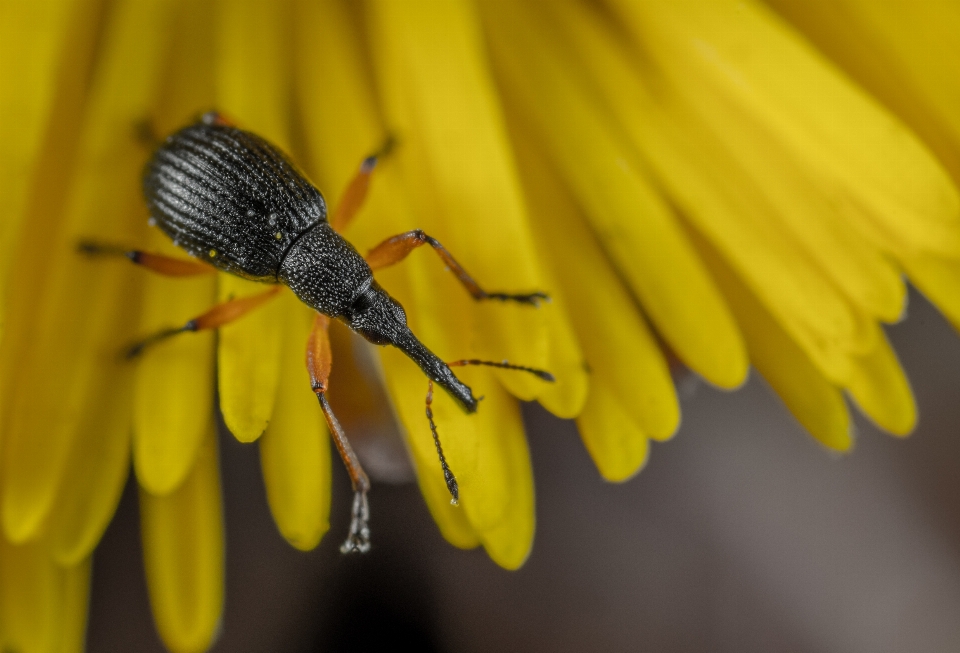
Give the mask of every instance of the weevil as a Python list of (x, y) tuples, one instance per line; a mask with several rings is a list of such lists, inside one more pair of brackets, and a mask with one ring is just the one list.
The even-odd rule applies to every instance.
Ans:
[(426, 415), (453, 504), (459, 499), (458, 483), (444, 456), (432, 412), (433, 383), (440, 385), (468, 414), (477, 411), (478, 401), (471, 389), (456, 377), (451, 366), (485, 365), (529, 372), (547, 381), (554, 381), (549, 372), (504, 362), (463, 360), (445, 363), (423, 344), (408, 327), (404, 307), (375, 281), (372, 271), (398, 263), (417, 247), (429, 244), (475, 300), (499, 300), (534, 305), (549, 298), (542, 291), (519, 294), (485, 292), (438, 241), (418, 229), (388, 238), (363, 256), (339, 233), (362, 206), (374, 168), (389, 146), (364, 159), (330, 219), (323, 195), (280, 149), (253, 133), (238, 128), (215, 112), (208, 112), (197, 122), (164, 139), (145, 166), (143, 190), (151, 222), (194, 258), (187, 260), (93, 242), (81, 243), (80, 250), (88, 254), (120, 254), (152, 271), (169, 276), (189, 276), (218, 270), (274, 286), (262, 294), (228, 300), (183, 325), (157, 332), (128, 349), (128, 357), (139, 355), (147, 346), (176, 334), (217, 328), (238, 319), (270, 299), (285, 285), (317, 313), (307, 345), (306, 363), (309, 377), (337, 449), (350, 475), (354, 496), (349, 534), (340, 551), (365, 553), (370, 547), (368, 492), (371, 484), (326, 398), (332, 356), (327, 331), (331, 317), (340, 321), (373, 344), (398, 347), (420, 367), (428, 379)]

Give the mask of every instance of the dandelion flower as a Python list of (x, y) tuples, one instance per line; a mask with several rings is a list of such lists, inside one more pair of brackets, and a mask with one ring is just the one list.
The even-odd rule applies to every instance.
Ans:
[(238, 441), (258, 442), (268, 502), (280, 532), (295, 548), (313, 549), (328, 529), (331, 461), (325, 426), (302, 366), (312, 312), (287, 293), (233, 325), (160, 343), (133, 366), (115, 354), (134, 338), (196, 315), (218, 300), (260, 292), (263, 287), (226, 274), (173, 282), (117, 262), (80, 258), (76, 242), (90, 236), (183, 256), (148, 223), (138, 180), (148, 154), (133, 134), (146, 120), (167, 134), (213, 106), (292, 154), (335, 206), (358, 162), (392, 132), (401, 144), (377, 173), (367, 205), (345, 234), (362, 252), (391, 235), (419, 227), (441, 241), (486, 288), (546, 289), (555, 301), (540, 308), (474, 302), (433, 257), (419, 253), (377, 277), (406, 307), (413, 331), (443, 359), (504, 359), (555, 373), (555, 385), (497, 369), (464, 369), (463, 380), (486, 397), (477, 415), (466, 416), (444, 395), (434, 405), (448, 460), (458, 476), (462, 505), (452, 507), (422, 406), (426, 383), (420, 370), (395, 349), (381, 349), (379, 363), (427, 504), (444, 537), (459, 548), (482, 546), (501, 567), (518, 568), (530, 552), (534, 531), (534, 485), (518, 400), (537, 401), (559, 417), (576, 418), (584, 443), (604, 479), (622, 481), (643, 468), (651, 440), (669, 440), (681, 419), (668, 361), (673, 357), (716, 387), (736, 389), (755, 366), (817, 441), (840, 452), (853, 445), (846, 396), (885, 431), (905, 436), (917, 418), (910, 387), (880, 326), (903, 315), (908, 277), (960, 325), (959, 81), (942, 64), (951, 54), (960, 17), (952, 5), (892, 8), (863, 0), (836, 3), (744, 0), (370, 1), (358, 7), (343, 0), (14, 2), (0, 7), (0, 143), (0, 212), (0, 645), (28, 651), (82, 650), (91, 555), (118, 503), (132, 461), (140, 492), (144, 559), (155, 623), (172, 651), (203, 651), (212, 643), (222, 608), (224, 543), (214, 408), (215, 383), (224, 421)]

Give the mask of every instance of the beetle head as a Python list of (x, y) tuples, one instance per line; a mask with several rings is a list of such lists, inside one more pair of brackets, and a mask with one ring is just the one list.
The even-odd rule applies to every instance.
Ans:
[(382, 345), (389, 344), (398, 348), (410, 357), (426, 375), (443, 388), (468, 412), (476, 412), (477, 402), (470, 388), (461, 382), (444, 362), (424, 346), (408, 327), (405, 312), (401, 305), (386, 292), (375, 280), (355, 298), (349, 311), (342, 316), (343, 321), (352, 329), (374, 344)]

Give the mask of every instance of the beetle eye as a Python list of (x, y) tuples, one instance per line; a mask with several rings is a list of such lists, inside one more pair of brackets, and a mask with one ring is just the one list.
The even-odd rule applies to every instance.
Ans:
[(351, 310), (354, 315), (366, 312), (373, 304), (375, 299), (375, 293), (371, 288), (367, 288), (354, 299), (351, 305)]

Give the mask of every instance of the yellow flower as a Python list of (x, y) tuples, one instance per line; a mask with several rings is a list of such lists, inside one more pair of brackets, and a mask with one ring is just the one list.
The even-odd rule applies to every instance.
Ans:
[(138, 179), (147, 154), (134, 137), (134, 126), (148, 119), (165, 134), (213, 106), (292, 153), (335, 204), (361, 158), (393, 132), (401, 145), (377, 173), (367, 207), (345, 234), (362, 252), (392, 234), (419, 227), (440, 240), (486, 288), (549, 291), (555, 301), (543, 308), (475, 303), (433, 257), (420, 253), (377, 277), (406, 307), (415, 333), (444, 359), (505, 359), (554, 372), (555, 385), (506, 371), (465, 368), (463, 379), (485, 398), (477, 415), (466, 416), (444, 395), (434, 405), (448, 460), (460, 480), (461, 507), (452, 507), (422, 409), (426, 382), (418, 368), (393, 348), (380, 351), (383, 373), (429, 508), (445, 537), (459, 547), (481, 546), (502, 567), (518, 568), (529, 553), (534, 531), (533, 478), (517, 400), (537, 400), (558, 416), (576, 418), (584, 443), (605, 479), (626, 480), (646, 463), (649, 441), (670, 439), (681, 419), (665, 350), (717, 387), (736, 388), (754, 365), (814, 437), (837, 451), (852, 446), (845, 394), (884, 430), (904, 436), (917, 419), (909, 386), (879, 324), (897, 321), (905, 310), (905, 274), (960, 326), (960, 81), (945, 64), (956, 59), (960, 11), (951, 4), (896, 7), (867, 0), (769, 0), (604, 0), (367, 1), (361, 9), (344, 0), (78, 0), (14, 1), (0, 5), (0, 367), (0, 647), (26, 652), (82, 650), (91, 554), (116, 508), (131, 459), (141, 491), (143, 549), (152, 606), (159, 633), (173, 651), (203, 651), (215, 635), (223, 600), (223, 532), (214, 420), (214, 356), (223, 419), (239, 441), (259, 443), (268, 502), (280, 532), (298, 549), (314, 548), (328, 528), (331, 464), (324, 423), (303, 370), (303, 352), (312, 313), (288, 293), (219, 333), (184, 336), (156, 346), (134, 367), (115, 354), (136, 336), (193, 317), (220, 298), (260, 291), (263, 287), (226, 275), (182, 281), (156, 278), (123, 263), (86, 259), (75, 254), (77, 240), (91, 236), (178, 255), (172, 244), (148, 227)]

